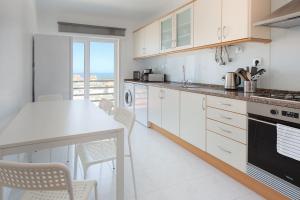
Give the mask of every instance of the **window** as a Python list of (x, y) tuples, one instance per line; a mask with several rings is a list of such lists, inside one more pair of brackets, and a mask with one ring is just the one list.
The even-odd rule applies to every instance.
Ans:
[(84, 40), (77, 40), (73, 42), (73, 99), (77, 100), (87, 99), (98, 104), (100, 100), (104, 98), (116, 103), (117, 97), (117, 87), (118, 83), (117, 76), (117, 58), (118, 44), (117, 40), (93, 40), (88, 39)]

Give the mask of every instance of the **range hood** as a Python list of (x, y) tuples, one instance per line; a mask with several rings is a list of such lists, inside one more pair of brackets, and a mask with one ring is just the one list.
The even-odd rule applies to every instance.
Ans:
[(254, 23), (255, 26), (266, 26), (270, 27), (289, 28), (297, 26), (300, 26), (300, 0), (293, 0), (289, 3), (288, 3), (275, 11), (268, 17), (265, 19), (261, 21)]

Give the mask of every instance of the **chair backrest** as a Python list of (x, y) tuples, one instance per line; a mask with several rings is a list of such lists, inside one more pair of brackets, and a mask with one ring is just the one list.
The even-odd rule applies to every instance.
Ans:
[(51, 101), (62, 101), (63, 99), (62, 95), (56, 94), (52, 94), (54, 95), (47, 95), (39, 96), (37, 100), (38, 102)]
[(68, 169), (65, 165), (58, 163), (48, 163), (43, 164), (27, 163), (21, 163), (5, 161), (0, 161), (0, 185), (3, 186), (20, 189), (29, 190), (49, 190), (53, 191), (58, 190), (67, 190), (69, 194), (70, 200), (74, 199), (72, 187), (71, 175)]
[(114, 111), (114, 119), (119, 122), (125, 126), (128, 132), (128, 134), (130, 137), (132, 130), (135, 120), (135, 114), (124, 108), (117, 107)]
[(113, 104), (110, 100), (106, 99), (101, 99), (99, 103), (99, 108), (100, 108), (106, 112), (107, 114), (111, 115), (113, 112), (114, 105)]

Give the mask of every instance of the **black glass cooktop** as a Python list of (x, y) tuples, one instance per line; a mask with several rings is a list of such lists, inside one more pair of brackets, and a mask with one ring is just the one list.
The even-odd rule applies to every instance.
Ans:
[(300, 103), (300, 93), (265, 93), (261, 94), (257, 94), (253, 96), (257, 96), (260, 97), (269, 98), (282, 100), (299, 101)]

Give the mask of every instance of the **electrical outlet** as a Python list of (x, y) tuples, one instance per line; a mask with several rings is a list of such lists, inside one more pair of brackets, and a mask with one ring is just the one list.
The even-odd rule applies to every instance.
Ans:
[(254, 58), (253, 61), (252, 65), (255, 66), (261, 66), (262, 64), (262, 58)]

